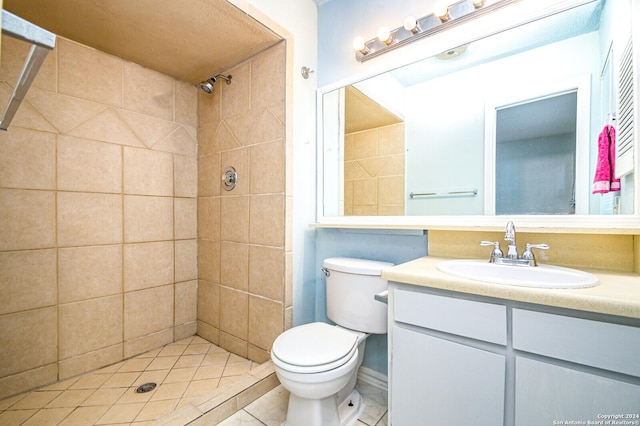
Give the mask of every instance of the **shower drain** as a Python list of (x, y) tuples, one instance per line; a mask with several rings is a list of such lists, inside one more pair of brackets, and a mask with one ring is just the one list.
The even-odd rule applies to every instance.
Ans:
[(145, 393), (151, 391), (157, 387), (156, 383), (150, 382), (151, 383), (146, 383), (139, 386), (135, 391), (137, 393)]

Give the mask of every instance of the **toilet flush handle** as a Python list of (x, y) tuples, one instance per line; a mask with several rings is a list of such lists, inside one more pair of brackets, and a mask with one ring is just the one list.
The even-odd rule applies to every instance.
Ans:
[(330, 275), (330, 271), (326, 268), (321, 268), (321, 271), (324, 273), (325, 277), (329, 277)]

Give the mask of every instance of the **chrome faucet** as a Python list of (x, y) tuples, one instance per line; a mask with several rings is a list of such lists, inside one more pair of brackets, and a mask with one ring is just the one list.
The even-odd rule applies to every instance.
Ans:
[(537, 266), (537, 262), (532, 249), (549, 249), (549, 245), (545, 244), (531, 244), (527, 243), (521, 258), (519, 257), (516, 244), (516, 234), (514, 222), (510, 221), (507, 224), (504, 240), (509, 242), (508, 251), (506, 257), (503, 254), (499, 242), (485, 241), (481, 241), (479, 245), (486, 246), (492, 246), (494, 247), (491, 253), (489, 262), (503, 265), (524, 266)]
[(518, 259), (518, 253), (516, 243), (516, 235), (515, 226), (513, 222), (509, 221), (506, 226), (506, 232), (503, 240), (510, 242), (508, 249), (507, 256), (508, 259)]

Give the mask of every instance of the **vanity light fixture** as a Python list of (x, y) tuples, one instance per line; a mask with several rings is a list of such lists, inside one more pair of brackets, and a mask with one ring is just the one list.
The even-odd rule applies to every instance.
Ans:
[(438, 0), (434, 5), (433, 10), (433, 14), (440, 19), (441, 22), (445, 22), (451, 19), (449, 8), (448, 0)]
[(403, 25), (395, 29), (383, 27), (378, 30), (377, 37), (366, 41), (361, 37), (356, 37), (353, 42), (356, 60), (362, 62), (396, 48), (464, 23), (520, 0), (440, 0), (434, 6), (432, 13), (417, 19), (411, 16), (405, 19)]
[(421, 30), (420, 26), (419, 26), (418, 22), (414, 16), (409, 16), (404, 20), (403, 27), (405, 30), (410, 32), (414, 35), (420, 32)]

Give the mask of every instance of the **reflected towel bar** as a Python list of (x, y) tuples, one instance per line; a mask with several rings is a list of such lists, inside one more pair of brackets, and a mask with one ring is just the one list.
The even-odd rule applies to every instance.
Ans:
[(411, 192), (409, 195), (410, 198), (419, 197), (423, 197), (434, 196), (432, 197), (441, 196), (457, 196), (468, 195), (473, 196), (477, 195), (478, 191), (476, 188), (471, 190), (452, 191), (442, 192), (431, 192), (417, 193)]

